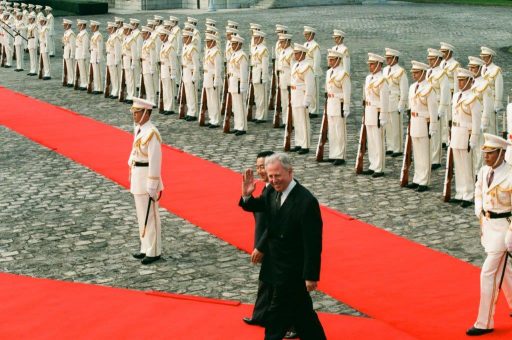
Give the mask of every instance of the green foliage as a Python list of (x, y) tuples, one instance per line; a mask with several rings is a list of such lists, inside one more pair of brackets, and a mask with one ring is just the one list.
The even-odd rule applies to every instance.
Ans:
[(31, 0), (30, 2), (36, 5), (42, 5), (43, 7), (47, 5), (52, 7), (56, 12), (62, 12), (73, 13), (79, 15), (86, 15), (101, 14), (108, 13), (108, 3), (104, 2), (100, 2), (87, 0)]

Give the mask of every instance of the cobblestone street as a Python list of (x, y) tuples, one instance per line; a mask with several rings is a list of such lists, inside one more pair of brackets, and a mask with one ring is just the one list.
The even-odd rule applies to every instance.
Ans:
[[(258, 268), (250, 264), (248, 255), (162, 208), (162, 218), (165, 261), (146, 267), (131, 258), (130, 254), (139, 248), (133, 200), (129, 192), (105, 178), (5, 128), (0, 125), (0, 270), (19, 274), (139, 289), (150, 289), (253, 302), (256, 294)], [(436, 6), (403, 3), (382, 5), (319, 7), (267, 10), (229, 10), (208, 14), (203, 11), (183, 10), (116, 14), (125, 17), (147, 18), (156, 13), (179, 16), (181, 24), (188, 14), (197, 17), (203, 30), (205, 17), (213, 17), (222, 29), (228, 18), (240, 22), (243, 37), (248, 37), (249, 22), (260, 23), (271, 37), (268, 46), (274, 46), (274, 23), (288, 24), (296, 42), (302, 42), (302, 25), (315, 26), (323, 55), (333, 44), (331, 38), (332, 29), (341, 29), (347, 33), (346, 44), (350, 48), (352, 60), (352, 114), (348, 119), (348, 149), (346, 166), (333, 168), (330, 163), (317, 163), (313, 152), (306, 156), (292, 155), (296, 177), (319, 198), (320, 203), (386, 230), (478, 266), (483, 262), (483, 252), (479, 240), (479, 227), (472, 208), (465, 209), (442, 202), (443, 169), (433, 172), (431, 190), (422, 194), (399, 187), (400, 158), (387, 158), (386, 177), (375, 179), (355, 175), (354, 168), (361, 112), (362, 83), (367, 72), (366, 52), (384, 53), (384, 46), (402, 51), (401, 65), (409, 71), (411, 59), (425, 61), (428, 47), (438, 48), (441, 40), (456, 46), (455, 58), (466, 66), (468, 54), (478, 56), (480, 46), (485, 45), (497, 51), (496, 64), (502, 67), (505, 84), (505, 101), (511, 85), (512, 56), (506, 50), (511, 40), (508, 11), (495, 7)], [(205, 129), (171, 116), (154, 115), (153, 119), (161, 132), (165, 143), (238, 172), (254, 163), (255, 154), (262, 150), (280, 150), (284, 130), (272, 129), (270, 124), (249, 124), (248, 134), (241, 137), (223, 134), (220, 130)], [(128, 105), (61, 86), (61, 18), (56, 18), (58, 56), (52, 59), (52, 80), (44, 82), (9, 69), (0, 69), (0, 85), (131, 132), (132, 124)], [(315, 307), (322, 311), (360, 315), (360, 313), (322, 293), (314, 293)], [(86, 17), (102, 22), (101, 32), (115, 14)], [(313, 146), (318, 141), (320, 118), (312, 120)], [(247, 226), (247, 232), (253, 233), (252, 226)]]

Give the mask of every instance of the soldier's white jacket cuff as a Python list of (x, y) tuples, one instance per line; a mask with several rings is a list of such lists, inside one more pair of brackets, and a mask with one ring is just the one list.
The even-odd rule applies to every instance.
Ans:
[(159, 185), (160, 181), (160, 179), (155, 177), (148, 177), (147, 184), (147, 188), (150, 189), (157, 189)]

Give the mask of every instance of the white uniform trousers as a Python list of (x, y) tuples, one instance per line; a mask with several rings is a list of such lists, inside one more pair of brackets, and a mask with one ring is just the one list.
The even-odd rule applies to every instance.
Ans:
[(23, 45), (15, 45), (16, 53), (16, 57), (17, 69), (23, 69), (24, 67), (24, 56)]
[(8, 66), (12, 66), (13, 54), (13, 50), (11, 45), (7, 44), (5, 44), (4, 46), (3, 44), (6, 54), (6, 58), (5, 65)]
[(390, 119), (389, 123), (385, 126), (386, 144), (386, 150), (391, 152), (398, 153), (402, 152), (403, 142), (403, 122), (402, 115), (399, 111), (395, 111), (390, 113)]
[(143, 75), (143, 79), (145, 88), (146, 96), (146, 100), (150, 101), (156, 105), (155, 96), (154, 83), (153, 78), (153, 74), (149, 73), (144, 73)]
[(431, 172), (431, 158), (429, 140), (428, 136), (424, 137), (412, 137), (412, 144), (414, 167), (414, 172), (413, 183), (425, 186), (429, 185)]
[(472, 149), (473, 169), (473, 174), (477, 174), (480, 169), (482, 166), (482, 153), (481, 148), (484, 144), (484, 140), (483, 133), (481, 133), (477, 136), (479, 136), (478, 143), (476, 147)]
[(247, 114), (245, 102), (247, 96), (245, 91), (241, 93), (231, 93), (232, 101), (232, 108), (234, 119), (234, 130), (241, 131), (247, 131)]
[(430, 125), (434, 124), (435, 127), (437, 127), (437, 131), (433, 134), (432, 133), (430, 141), (431, 149), (432, 164), (441, 164), (442, 151), (441, 142), (441, 137), (443, 132), (442, 129), (442, 125), (440, 120), (436, 120), (438, 121), (432, 122), (431, 121)]
[(372, 126), (366, 125), (367, 137), (368, 155), (370, 166), (369, 164), (369, 169), (375, 172), (383, 172), (385, 167), (385, 157), (384, 128), (376, 126)]
[(37, 64), (38, 59), (37, 56), (37, 50), (35, 49), (29, 49), (30, 65), (30, 73), (34, 74), (37, 73)]
[(292, 112), (293, 122), (295, 134), (295, 146), (299, 146), (303, 149), (309, 149), (311, 142), (311, 133), (310, 120), (308, 112), (305, 107), (301, 106), (297, 107), (293, 107)]
[(287, 124), (287, 120), (288, 116), (287, 114), (288, 106), (288, 97), (289, 93), (287, 88), (283, 89), (282, 88), (280, 89), (281, 93), (281, 113), (281, 123), (283, 124)]
[(313, 113), (312, 114), (316, 113), (318, 105), (319, 105), (320, 82), (320, 77), (315, 75), (315, 93), (312, 98), (311, 102), (309, 106), (309, 113)]
[(440, 120), (442, 127), (442, 131), (441, 139), (442, 143), (448, 144), (449, 136), (448, 131), (449, 133), (448, 116), (452, 117), (451, 116), (451, 106), (449, 106), (448, 110), (448, 114), (443, 116)]
[(484, 131), (484, 132), (496, 135), (497, 129), (496, 119), (497, 120), (495, 111), (494, 110), (491, 110), (490, 114), (489, 112), (489, 122), (488, 126)]
[(186, 97), (187, 111), (187, 116), (196, 117), (197, 117), (197, 92), (195, 84), (192, 82), (184, 82), (185, 93)]
[(219, 88), (213, 89), (215, 88), (206, 88), (207, 103), (208, 111), (209, 123), (213, 125), (219, 125), (221, 116), (220, 110), (219, 93)]
[(329, 159), (345, 159), (346, 153), (346, 119), (339, 116), (328, 116), (328, 130), (329, 152)]
[(103, 90), (102, 88), (103, 86), (101, 74), (101, 64), (97, 63), (92, 63), (93, 79), (93, 91), (97, 91), (102, 92)]
[(49, 55), (51, 56), (55, 56), (55, 50), (54, 35), (50, 35), (49, 33), (48, 38), (48, 45)]
[(134, 61), (134, 67), (133, 71), (134, 77), (134, 83), (135, 87), (140, 89), (140, 83), (142, 71), (142, 68), (141, 63), (139, 59), (135, 60)]
[(43, 67), (43, 77), (50, 77), (50, 66), (49, 57), (47, 52), (39, 54), (41, 59), (42, 57)]
[(254, 91), (254, 95), (256, 107), (256, 110), (254, 118), (258, 120), (266, 120), (268, 115), (268, 104), (266, 87), (266, 83), (253, 83)]
[[(132, 100), (135, 94), (134, 70), (130, 68), (126, 69), (124, 69), (125, 78), (126, 90), (126, 95), (125, 99), (128, 100)], [(119, 80), (122, 81), (122, 79)]]
[[(152, 75), (153, 84), (153, 88), (155, 93), (159, 91), (159, 88), (160, 76), (158, 68), (157, 67)], [(146, 88), (147, 90), (147, 87)]]
[(173, 111), (174, 109), (174, 105), (175, 93), (176, 89), (174, 80), (170, 78), (162, 78), (161, 80), (162, 84), (161, 87), (162, 85), (161, 91), (162, 91), (164, 111)]
[(67, 84), (71, 84), (70, 85), (74, 84), (74, 72), (73, 67), (74, 63), (74, 59), (63, 59), (63, 62), (65, 62), (65, 66), (64, 64), (63, 67), (66, 67), (67, 73)]
[(472, 151), (468, 152), (467, 149), (452, 149), (453, 151), (454, 170), (455, 180), (455, 185), (456, 191), (455, 198), (470, 201), (473, 199), (474, 195), (475, 177), (473, 172)]
[(113, 96), (118, 96), (119, 86), (119, 80), (118, 69), (117, 65), (113, 65), (107, 67), (110, 77), (110, 83), (111, 81), (110, 88), (110, 95)]
[(86, 63), (85, 59), (76, 59), (76, 61), (78, 65), (80, 79), (79, 86), (80, 87), (82, 88), (87, 87), (88, 83), (88, 78), (87, 74)]
[(158, 207), (158, 202), (151, 202), (150, 212), (149, 210), (148, 220), (144, 236), (142, 238), (149, 197), (146, 193), (139, 195), (134, 195), (139, 231), (139, 236), (141, 244), (140, 253), (142, 253), (149, 257), (153, 257), (161, 255), (161, 222)]

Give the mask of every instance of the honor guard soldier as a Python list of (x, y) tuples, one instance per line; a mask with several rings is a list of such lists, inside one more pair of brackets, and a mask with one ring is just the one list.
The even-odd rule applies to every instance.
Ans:
[(458, 68), (457, 75), (459, 92), (455, 92), (452, 103), (452, 122), (450, 148), (452, 149), (455, 172), (456, 195), (454, 201), (461, 202), (461, 206), (465, 208), (471, 206), (474, 193), (474, 183), (475, 175), (473, 171), (473, 163), (472, 152), (478, 145), (480, 131), (482, 107), (478, 95), (471, 91), (473, 83), (474, 76), (472, 72), (466, 69)]
[(487, 256), (482, 266), (480, 278), (480, 300), (477, 319), (474, 325), (466, 331), (466, 335), (477, 336), (492, 332), (494, 327), (494, 316), (496, 303), (498, 299), (501, 284), (503, 284), (504, 292), (508, 307), (512, 309), (512, 272), (508, 252), (512, 251), (512, 227), (511, 223), (512, 199), (512, 166), (504, 161), (505, 150), (510, 145), (506, 140), (494, 135), (485, 133), (484, 137), (485, 141), (482, 150), (484, 154), (485, 165), (479, 171), (475, 188), (475, 213), (480, 222), (481, 243), (485, 250)]
[(154, 15), (155, 25), (154, 29), (156, 30), (161, 27), (164, 27), (162, 26), (164, 18), (162, 16), (158, 15)]
[(281, 122), (279, 122), (283, 128), (287, 123), (287, 119), (288, 115), (286, 114), (288, 106), (289, 90), (291, 83), (291, 72), (294, 61), (294, 52), (291, 44), (292, 34), (280, 34), (278, 41), (281, 47), (280, 53), (277, 57), (276, 63), (278, 84), (279, 90), (281, 94)]
[(130, 24), (124, 24), (123, 27), (124, 37), (122, 45), (122, 62), (123, 72), (125, 77), (126, 87), (126, 94), (125, 103), (132, 104), (135, 93), (135, 87), (136, 81), (134, 78), (134, 71), (137, 63), (139, 59), (139, 52), (137, 48), (137, 37), (132, 34), (132, 30), (133, 26)]
[(217, 44), (217, 37), (211, 34), (206, 34), (206, 49), (203, 66), (204, 77), (203, 80), (203, 87), (205, 88), (207, 99), (207, 104), (209, 120), (208, 124), (209, 128), (216, 128), (220, 126), (220, 120), (221, 116), (220, 107), (220, 98), (219, 94), (222, 84), (222, 62), (223, 64), (222, 54)]
[(154, 103), (138, 98), (133, 98), (133, 104), (131, 110), (134, 122), (134, 139), (128, 163), (130, 170), (130, 191), (134, 197), (141, 245), (138, 253), (132, 255), (137, 259), (141, 259), (142, 264), (146, 265), (161, 259), (161, 224), (158, 200), (164, 187), (161, 177), (162, 154), (161, 147), (162, 140), (159, 132), (150, 119)]
[(107, 22), (107, 29), (109, 36), (105, 44), (106, 56), (106, 76), (108, 71), (110, 78), (110, 88), (109, 99), (117, 99), (119, 94), (119, 77), (120, 75), (118, 71), (121, 64), (121, 46), (122, 44), (121, 39), (117, 32), (117, 25), (113, 22)]
[(247, 128), (247, 119), (245, 103), (248, 87), (248, 57), (242, 49), (243, 44), (245, 40), (240, 36), (236, 35), (232, 35), (231, 38), (232, 53), (228, 62), (229, 77), (228, 82), (228, 90), (231, 95), (232, 101), (232, 107), (234, 118), (234, 132), (236, 136), (240, 136), (246, 134)]
[(308, 51), (306, 46), (298, 44), (294, 44), (294, 57), (296, 62), (293, 66), (291, 72), (291, 96), (292, 116), (295, 134), (295, 146), (291, 151), (301, 154), (308, 154), (311, 141), (311, 135), (310, 118), (307, 110), (314, 100), (315, 92), (315, 76), (312, 65), (306, 58)]
[(266, 87), (269, 79), (269, 54), (267, 48), (263, 42), (266, 35), (261, 31), (254, 31), (253, 36), (254, 45), (251, 50), (252, 82), (254, 90), (254, 97), (256, 106), (255, 121), (257, 123), (263, 123), (266, 121), (268, 113), (268, 104)]
[(16, 64), (17, 62), (16, 68), (14, 71), (18, 72), (23, 71), (24, 67), (24, 39), (27, 34), (27, 28), (23, 20), (23, 16), (21, 12), (17, 12), (16, 16), (16, 20), (14, 22), (14, 26), (16, 30), (14, 41), (14, 45), (16, 53)]
[(67, 87), (74, 87), (74, 71), (75, 57), (76, 39), (75, 34), (72, 29), (72, 21), (67, 19), (63, 19), (63, 23), (64, 33), (62, 38), (63, 50), (63, 68), (66, 67), (67, 79)]
[(194, 25), (188, 22), (187, 21), (184, 25), (184, 27), (183, 31), (188, 31), (192, 33), (192, 39), (191, 44), (195, 46), (199, 53), (201, 44), (200, 41), (200, 37), (198, 34), (194, 34), (194, 32), (196, 29)]
[(197, 49), (198, 53), (200, 53), (201, 49), (201, 39), (199, 30), (197, 28), (198, 21), (196, 18), (188, 17), (187, 18), (187, 23), (191, 24), (192, 25), (193, 41)]
[(470, 56), (469, 59), (468, 69), (474, 74), (474, 82), (471, 91), (477, 95), (482, 107), (480, 131), (478, 145), (473, 150), (473, 170), (475, 174), (478, 172), (482, 165), (482, 154), (480, 149), (484, 142), (483, 133), (489, 126), (489, 118), (494, 111), (494, 99), (488, 82), (482, 76), (481, 71), (485, 63), (481, 58)]
[(193, 31), (184, 30), (182, 34), (183, 36), (183, 50), (181, 58), (182, 72), (182, 79), (186, 97), (187, 111), (185, 119), (187, 121), (193, 121), (197, 120), (197, 88), (199, 80), (199, 54), (196, 45), (192, 44), (193, 36)]
[(218, 29), (214, 26), (211, 26), (207, 25), (205, 31), (205, 33), (214, 35), (218, 38), (219, 37), (219, 33)]
[(238, 25), (240, 25), (236, 22), (231, 20), (228, 20), (227, 25), (229, 27), (234, 29), (238, 29)]
[(52, 13), (53, 8), (49, 6), (45, 6), (45, 9), (47, 22), (49, 37), (48, 35), (49, 56), (51, 57), (55, 57), (55, 45), (54, 38), (55, 32), (54, 21), (54, 17)]
[[(132, 27), (131, 34), (135, 42), (136, 46), (137, 55), (140, 56), (141, 51), (143, 44), (143, 40), (140, 28), (139, 29), (140, 24), (140, 20), (134, 18), (130, 18), (129, 22)], [(142, 72), (141, 67), (141, 62), (138, 57), (134, 62), (134, 82), (136, 88), (140, 88), (140, 81)], [(150, 26), (154, 28), (154, 25)]]
[[(460, 63), (454, 59), (453, 55), (454, 51), (454, 46), (450, 44), (445, 42), (440, 42), (440, 50), (443, 54), (443, 60), (440, 67), (444, 69), (449, 81), (450, 91), (450, 102), (452, 99), (454, 93), (458, 91), (458, 83), (456, 75), (457, 70), (460, 66)], [(441, 127), (442, 135), (441, 135), (443, 146), (447, 145), (449, 139), (448, 136), (449, 124), (452, 120), (451, 104), (450, 104), (446, 115), (442, 117), (441, 121), (442, 129)]]
[(385, 129), (386, 141), (386, 153), (394, 157), (402, 156), (403, 136), (403, 116), (407, 101), (407, 96), (409, 89), (409, 84), (406, 72), (398, 63), (399, 62), (400, 52), (390, 48), (385, 48), (385, 56), (387, 65), (383, 70), (384, 77), (386, 78), (389, 89), (389, 104), (390, 120)]
[(450, 89), (449, 80), (445, 70), (441, 66), (444, 54), (440, 51), (435, 49), (429, 48), (427, 57), (430, 67), (430, 68), (427, 72), (427, 80), (433, 88), (437, 96), (438, 104), (438, 119), (430, 121), (430, 125), (431, 131), (430, 135), (432, 160), (432, 171), (441, 167), (441, 144), (442, 126), (440, 123), (440, 119), (448, 113), (450, 102)]
[(484, 60), (485, 64), (483, 67), (482, 72), (483, 76), (488, 82), (492, 92), (494, 101), (494, 108), (489, 119), (489, 126), (486, 132), (493, 134), (497, 134), (497, 128), (496, 117), (498, 112), (503, 111), (503, 79), (502, 72), (501, 68), (494, 64), (494, 58), (496, 55), (495, 51), (487, 47), (482, 46), (481, 49), (480, 58)]
[[(158, 56), (160, 52), (161, 46), (161, 41), (159, 37), (158, 30), (159, 28), (163, 28), (163, 17), (154, 14), (154, 25), (151, 27), (152, 31), (150, 36), (150, 40), (153, 41), (155, 48), (155, 63)], [(159, 73), (159, 69), (155, 68), (152, 74), (153, 84), (153, 88), (155, 92), (158, 92), (160, 79)]]
[(177, 53), (175, 48), (175, 44), (170, 40), (171, 32), (165, 29), (160, 29), (159, 32), (162, 43), (162, 47), (159, 54), (160, 68), (161, 86), (160, 91), (162, 91), (161, 95), (163, 100), (163, 114), (167, 115), (174, 114), (175, 102), (175, 93), (177, 89), (176, 85), (177, 75), (179, 73)]
[(344, 40), (346, 33), (340, 30), (333, 30), (333, 38), (336, 45), (332, 46), (332, 50), (339, 52), (343, 54), (343, 58), (342, 65), (343, 69), (349, 74), (350, 74), (350, 55), (349, 50), (345, 44), (344, 45)]
[[(155, 42), (150, 37), (153, 30), (147, 26), (143, 26), (142, 29), (143, 46), (142, 46), (140, 58), (142, 67), (142, 80), (144, 84), (146, 95), (146, 99), (151, 102), (155, 103), (155, 91), (154, 86), (153, 75), (156, 71), (157, 65), (157, 61), (156, 46)], [(142, 88), (142, 82), (141, 85)]]
[(26, 26), (28, 26), (28, 19), (29, 11), (27, 9), (28, 5), (24, 3), (21, 3), (21, 8), (23, 20)]
[(311, 103), (308, 109), (311, 118), (314, 118), (318, 116), (317, 112), (317, 108), (319, 104), (320, 80), (321, 75), (322, 77), (321, 60), (321, 55), (320, 48), (318, 44), (314, 39), (316, 34), (316, 30), (309, 26), (304, 26), (304, 36), (306, 40), (304, 45), (308, 50), (307, 59), (311, 64), (315, 77), (315, 94)]
[[(116, 35), (118, 36), (119, 40), (121, 43), (121, 45), (124, 40), (124, 29), (123, 27), (124, 23), (124, 19), (120, 17), (115, 17), (114, 19), (116, 26)], [(122, 61), (118, 66), (118, 73), (119, 79), (120, 79), (122, 72)]]
[(170, 15), (169, 20), (171, 24), (171, 36), (169, 36), (170, 41), (173, 43), (176, 53), (180, 56), (181, 56), (182, 44), (182, 38), (181, 29), (179, 26), (179, 20), (177, 17), (171, 16)]
[(30, 64), (30, 70), (28, 74), (30, 76), (36, 76), (37, 74), (38, 61), (37, 59), (38, 33), (38, 27), (35, 21), (35, 14), (31, 13), (28, 16), (29, 23), (27, 27), (27, 40), (28, 38), (27, 47), (29, 52)]
[(93, 75), (93, 87), (92, 94), (99, 94), (103, 93), (103, 86), (101, 70), (102, 69), (101, 65), (103, 62), (104, 48), (104, 44), (103, 37), (99, 30), (100, 23), (96, 21), (91, 20), (90, 24), (92, 35), (90, 39), (90, 64), (92, 69)]
[(346, 118), (350, 115), (351, 89), (351, 83), (349, 73), (343, 69), (343, 63), (344, 53), (339, 52), (332, 49), (328, 51), (328, 61), (330, 68), (326, 74), (326, 78), (325, 89), (327, 93), (328, 138), (329, 144), (329, 160), (332, 160), (334, 166), (345, 164), (347, 134), (346, 131)]
[[(40, 57), (42, 61), (43, 73), (42, 80), (51, 80), (50, 69), (50, 64), (48, 52), (48, 36), (49, 38), (48, 28), (46, 24), (46, 18), (43, 16), (40, 21), (40, 27), (38, 40), (39, 42), (39, 47)], [(41, 63), (40, 66), (41, 68)]]
[(43, 7), (41, 5), (37, 5), (35, 6), (36, 22), (38, 25), (39, 31), (40, 29), (40, 22), (41, 18), (45, 17), (44, 13), (42, 11)]
[(250, 32), (251, 38), (250, 47), (251, 51), (254, 46), (254, 34), (256, 31), (260, 31), (262, 30), (262, 26), (259, 24), (254, 23), (250, 23)]
[(29, 15), (32, 14), (34, 15), (34, 19), (36, 17), (35, 6), (34, 4), (28, 4), (28, 9)]
[(409, 132), (411, 136), (414, 166), (414, 175), (412, 183), (407, 184), (406, 187), (421, 192), (427, 191), (430, 182), (431, 170), (430, 136), (431, 130), (429, 127), (431, 121), (437, 120), (438, 114), (438, 108), (437, 97), (433, 88), (426, 79), (426, 75), (429, 69), (429, 65), (416, 61), (412, 61), (412, 76), (415, 81), (410, 87), (408, 96), (409, 106), (411, 112)]
[(209, 26), (216, 27), (216, 21), (210, 18), (206, 18), (205, 23), (205, 25)]
[[(88, 71), (86, 67), (86, 60), (88, 60), (90, 56), (89, 53), (89, 41), (90, 43), (89, 35), (86, 29), (87, 21), (79, 19), (77, 21), (77, 26), (79, 31), (76, 37), (75, 44), (76, 42), (75, 55), (76, 61), (79, 73), (79, 89), (83, 91), (87, 89), (88, 79)], [(75, 80), (77, 76), (75, 73)]]
[(2, 45), (5, 51), (6, 57), (5, 66), (3, 67), (9, 68), (12, 66), (13, 52), (14, 52), (13, 47), (14, 40), (11, 34), (13, 34), (5, 27), (8, 26), (12, 27), (13, 21), (8, 11), (4, 11), (2, 19), (4, 23), (2, 28), (5, 32), (3, 38)]

